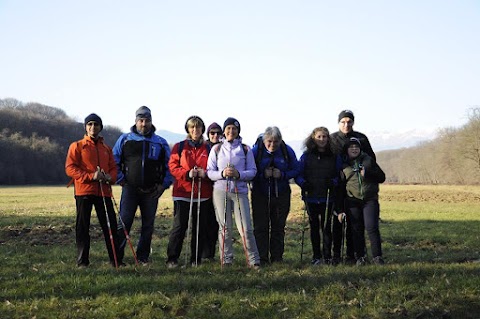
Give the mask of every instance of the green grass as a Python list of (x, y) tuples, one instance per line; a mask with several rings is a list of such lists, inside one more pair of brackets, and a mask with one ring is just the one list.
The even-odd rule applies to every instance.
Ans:
[[(75, 265), (74, 227), (75, 217), (73, 190), (62, 187), (0, 187), (0, 318), (262, 318), (480, 318), (480, 251), (479, 247), (480, 211), (480, 187), (412, 186), (381, 185), (381, 230), (385, 258), (388, 264), (384, 267), (368, 266), (359, 268), (350, 266), (324, 267), (311, 267), (308, 263), (311, 249), (307, 232), (305, 238), (307, 255), (300, 264), (301, 223), (303, 212), (297, 188), (293, 191), (292, 211), (288, 220), (285, 263), (264, 268), (259, 272), (246, 269), (240, 242), (235, 243), (237, 261), (233, 267), (222, 270), (218, 263), (204, 264), (197, 268), (182, 268), (167, 271), (164, 261), (167, 238), (171, 223), (172, 200), (169, 192), (162, 197), (158, 210), (151, 266), (134, 268), (130, 250), (126, 250), (127, 267), (116, 270), (107, 265), (107, 254), (95, 214), (92, 218), (92, 231), (91, 266), (87, 269), (77, 269)], [(140, 220), (136, 219), (132, 236), (135, 241), (138, 236)], [(119, 202), (120, 188), (114, 188), (115, 197)]]

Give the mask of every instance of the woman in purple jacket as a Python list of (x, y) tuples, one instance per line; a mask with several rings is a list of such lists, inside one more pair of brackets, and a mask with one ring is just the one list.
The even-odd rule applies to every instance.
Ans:
[(213, 147), (209, 155), (207, 166), (207, 175), (214, 182), (213, 199), (217, 220), (219, 224), (219, 249), (222, 266), (230, 266), (233, 262), (232, 229), (233, 224), (232, 215), (233, 211), (237, 228), (241, 236), (244, 250), (249, 267), (256, 269), (260, 268), (260, 261), (251, 221), (247, 182), (252, 180), (255, 176), (257, 171), (253, 154), (250, 148), (242, 143), (242, 139), (239, 135), (240, 131), (240, 123), (235, 119), (230, 117), (224, 122), (223, 131), (224, 139)]

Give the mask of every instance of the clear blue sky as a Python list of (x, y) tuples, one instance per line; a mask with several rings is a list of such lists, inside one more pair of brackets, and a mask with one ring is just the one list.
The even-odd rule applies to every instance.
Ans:
[(394, 133), (415, 129), (433, 130), (437, 128), (462, 125), (467, 121), (466, 113), (469, 108), (480, 106), (480, 1), (260, 1), (102, 1), (0, 0), (0, 98), (12, 97), (24, 102), (36, 102), (61, 108), (80, 121), (91, 112), (99, 113), (106, 125), (115, 125), (126, 131), (133, 123), (135, 110), (143, 104), (151, 107), (156, 128), (182, 133), (185, 119), (192, 114), (200, 115), (208, 124), (213, 121), (223, 122), (230, 115), (241, 121), (243, 138), (250, 141), (269, 125), (278, 125), (286, 140), (303, 139), (315, 126), (326, 126), (332, 131), (337, 130), (337, 115), (344, 107), (353, 110), (356, 115), (355, 129), (365, 133), (380, 132)]

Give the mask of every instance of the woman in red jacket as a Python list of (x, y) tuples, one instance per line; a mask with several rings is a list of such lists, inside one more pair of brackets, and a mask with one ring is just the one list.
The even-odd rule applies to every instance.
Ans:
[(185, 129), (187, 133), (187, 139), (174, 145), (168, 164), (170, 172), (174, 178), (173, 191), (172, 195), (174, 202), (174, 216), (173, 225), (169, 237), (169, 241), (167, 251), (167, 268), (173, 268), (178, 266), (180, 256), (185, 235), (188, 229), (187, 236), (191, 236), (190, 249), (190, 258), (189, 262), (193, 265), (198, 265), (201, 261), (201, 252), (204, 242), (204, 232), (206, 221), (206, 216), (211, 205), (212, 191), (212, 183), (206, 175), (206, 167), (210, 148), (204, 140), (203, 135), (205, 128), (204, 123), (200, 117), (196, 116), (190, 116), (185, 123)]

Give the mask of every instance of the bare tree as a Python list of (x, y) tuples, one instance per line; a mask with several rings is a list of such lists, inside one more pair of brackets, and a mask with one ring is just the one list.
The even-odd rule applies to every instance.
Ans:
[(461, 144), (463, 148), (462, 152), (463, 152), (464, 157), (474, 162), (476, 169), (480, 171), (480, 108), (476, 107), (469, 110), (468, 115), (469, 121), (467, 125), (460, 133)]
[(0, 107), (11, 108), (17, 108), (23, 106), (22, 102), (19, 101), (13, 98), (7, 98), (5, 99), (0, 99)]

